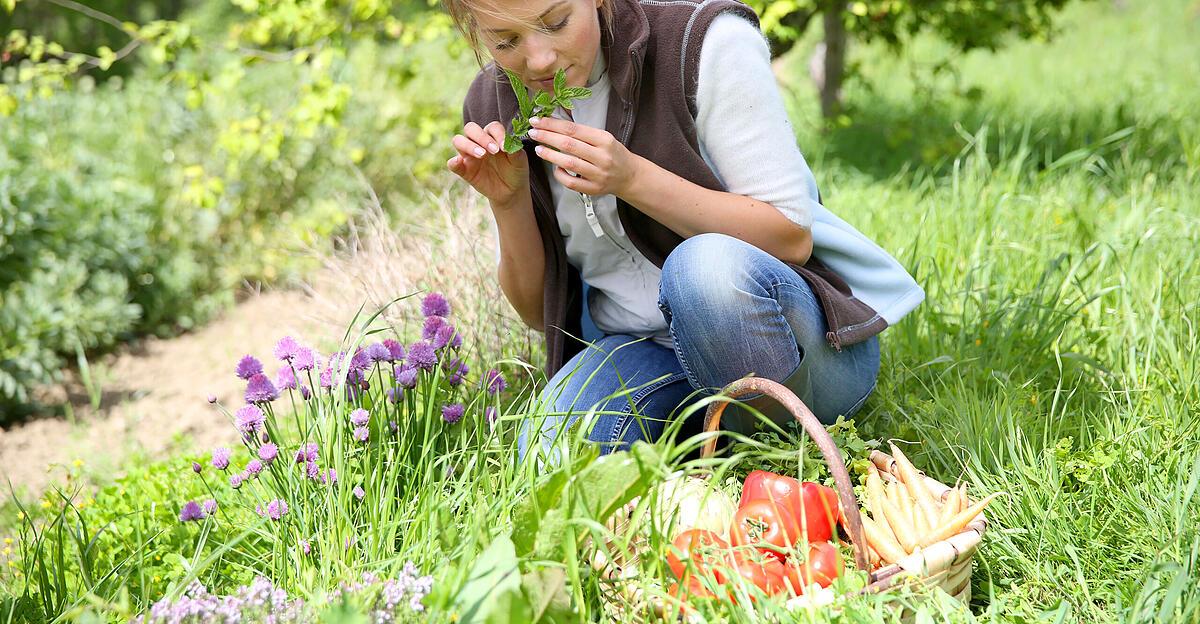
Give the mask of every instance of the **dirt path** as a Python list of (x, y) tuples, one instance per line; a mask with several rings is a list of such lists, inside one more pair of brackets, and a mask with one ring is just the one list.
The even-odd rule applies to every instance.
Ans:
[(192, 333), (166, 340), (147, 339), (91, 365), (102, 389), (101, 409), (93, 411), (86, 390), (78, 383), (69, 383), (61, 391), (69, 397), (75, 413), (75, 423), (56, 417), (37, 418), (0, 433), (0, 487), (10, 479), (17, 488), (42, 489), (76, 459), (84, 461), (83, 469), (102, 476), (117, 468), (129, 454), (140, 450), (158, 458), (170, 453), (203, 450), (219, 443), (231, 443), (229, 425), (219, 411), (205, 400), (212, 393), (226, 405), (239, 405), (244, 383), (232, 373), (239, 356), (249, 353), (268, 359), (275, 342), (281, 335), (316, 336), (323, 324), (309, 313), (308, 296), (296, 291), (254, 293), (213, 322)]

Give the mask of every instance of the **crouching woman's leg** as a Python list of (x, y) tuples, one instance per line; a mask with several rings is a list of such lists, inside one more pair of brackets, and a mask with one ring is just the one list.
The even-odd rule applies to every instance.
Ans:
[(586, 438), (599, 445), (602, 454), (625, 449), (638, 440), (654, 441), (660, 436), (673, 412), (693, 393), (673, 351), (649, 340), (626, 335), (609, 335), (593, 343), (571, 359), (553, 376), (539, 397), (540, 413), (522, 422), (518, 438), (518, 451), (522, 461), (529, 452), (539, 453), (554, 466), (561, 459), (555, 449), (556, 443), (582, 426), (589, 427)]
[[(826, 326), (822, 308), (807, 283), (783, 262), (747, 242), (721, 234), (704, 234), (687, 239), (670, 254), (663, 267), (659, 304), (669, 324), (679, 362), (694, 387), (712, 392), (750, 373), (786, 384), (826, 425), (835, 421), (838, 415), (854, 415), (874, 389), (879, 368), (879, 346), (876, 338), (835, 351), (825, 340)], [(762, 400), (749, 403), (779, 423), (788, 416)], [(725, 427), (745, 432), (755, 424), (746, 421), (747, 415), (735, 413)]]

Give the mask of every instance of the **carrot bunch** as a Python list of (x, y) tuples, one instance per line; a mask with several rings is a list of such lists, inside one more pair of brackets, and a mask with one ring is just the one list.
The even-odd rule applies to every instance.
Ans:
[(921, 549), (960, 533), (999, 493), (993, 494), (975, 503), (970, 503), (963, 485), (950, 489), (938, 501), (924, 484), (922, 476), (899, 448), (892, 444), (891, 449), (899, 474), (899, 479), (890, 474), (882, 474), (872, 465), (867, 477), (865, 506), (869, 516), (861, 517), (873, 564), (891, 564)]

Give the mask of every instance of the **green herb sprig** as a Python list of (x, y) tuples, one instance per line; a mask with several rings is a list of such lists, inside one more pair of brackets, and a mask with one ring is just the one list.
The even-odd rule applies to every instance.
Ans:
[(512, 119), (512, 132), (506, 135), (503, 148), (506, 153), (512, 154), (522, 150), (522, 142), (531, 128), (529, 117), (548, 117), (559, 107), (569, 110), (573, 109), (574, 100), (590, 97), (592, 93), (591, 89), (584, 87), (568, 87), (564, 70), (560, 69), (556, 72), (553, 83), (553, 93), (541, 91), (531, 98), (519, 76), (506, 69), (505, 71), (519, 104), (519, 114)]

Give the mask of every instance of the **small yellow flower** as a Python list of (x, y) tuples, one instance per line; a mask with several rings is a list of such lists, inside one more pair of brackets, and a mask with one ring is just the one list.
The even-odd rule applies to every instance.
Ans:
[(160, 582), (160, 577), (157, 575), (153, 577), (153, 582), (156, 583)]
[(23, 511), (19, 511), (17, 515), (17, 519), (22, 521), (25, 517), (25, 515)]
[(5, 537), (7, 538), (4, 538), (4, 542), (6, 545), (10, 545), (14, 543), (14, 542), (13, 538), (9, 537)]
[(1036, 393), (1030, 396), (1030, 403), (1032, 404), (1036, 404), (1038, 399), (1038, 397)]
[(161, 556), (159, 555), (155, 555), (155, 560), (157, 561), (161, 560)]
[(982, 344), (982, 340), (978, 338), (975, 341), (975, 346), (979, 346)]
[(84, 463), (81, 459), (75, 459), (73, 462), (73, 466), (77, 468), (81, 467), (85, 464)]
[(9, 567), (16, 567), (16, 565), (15, 561), (9, 560), (8, 563)]
[(12, 552), (12, 548), (8, 546), (6, 546), (0, 553), (4, 554), (5, 555), (10, 555)]
[(90, 497), (89, 497), (86, 502), (89, 505), (94, 505), (96, 501), (95, 500), (94, 498)]
[(41, 507), (45, 509), (47, 509), (51, 507), (51, 502), (49, 501), (45, 501), (45, 500), (41, 502)]

